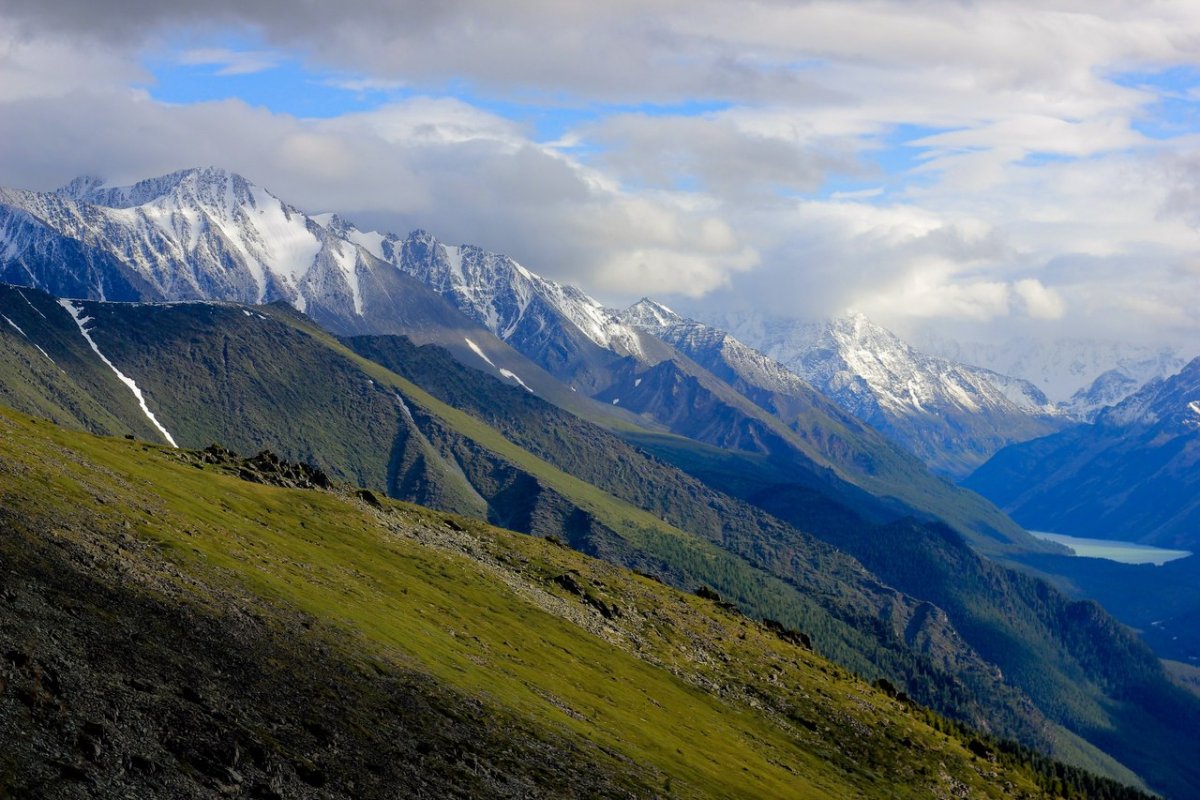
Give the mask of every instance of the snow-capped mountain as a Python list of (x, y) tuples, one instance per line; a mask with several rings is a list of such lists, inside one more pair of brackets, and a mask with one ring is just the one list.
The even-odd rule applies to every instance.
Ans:
[(1103, 427), (1116, 427), (1138, 425), (1169, 425), (1178, 430), (1194, 430), (1200, 420), (1200, 357), (1183, 367), (1177, 374), (1166, 377), (1153, 379), (1121, 402), (1099, 412), (1096, 417), (1096, 424)]
[(861, 315), (811, 323), (749, 315), (727, 315), (718, 323), (792, 370), (847, 411), (893, 438), (923, 459), (934, 470), (955, 478), (967, 474), (1003, 446), (1056, 431), (1067, 422), (1037, 387), (1021, 379), (919, 353), (890, 332)]
[[(1119, 368), (1114, 368), (1102, 373), (1088, 386), (1080, 389), (1067, 400), (1058, 404), (1060, 409), (1070, 418), (1084, 422), (1093, 422), (1102, 411), (1118, 404), (1138, 391), (1142, 385), (1137, 379)], [(1159, 380), (1158, 376), (1150, 378), (1150, 381)]]
[(735, 384), (740, 381), (745, 385), (766, 391), (799, 396), (808, 396), (824, 401), (807, 382), (774, 359), (746, 345), (727, 332), (681, 316), (665, 306), (650, 299), (644, 298), (619, 315), (621, 321), (634, 328), (650, 332), (728, 382)]
[[(283, 299), (304, 312), (311, 302), (361, 316), (363, 312), (361, 277), (374, 268), (355, 245), (336, 236), (293, 207), (242, 177), (217, 168), (186, 170), (121, 188), (103, 188), (97, 179), (81, 178), (51, 194), (0, 189), (0, 235), (5, 243), (3, 277), (8, 280), (19, 278), (22, 268), (58, 294), (99, 294), (102, 299), (224, 299), (253, 304)], [(84, 244), (88, 249), (121, 265), (120, 273), (129, 285), (100, 281), (92, 286), (69, 286), (70, 275), (46, 273), (53, 265), (36, 264), (37, 238), (49, 243), (59, 236)]]
[(334, 215), (309, 216), (237, 174), (211, 167), (185, 170), (123, 187), (107, 187), (96, 178), (80, 178), (53, 193), (0, 189), (0, 282), (31, 286), (68, 298), (134, 301), (218, 300), (252, 304), (285, 301), (337, 335), (405, 334), (419, 343), (437, 343), (465, 362), (570, 405), (577, 402), (564, 387), (453, 306), (443, 296), (386, 260), (399, 237), (358, 231)]
[(670, 355), (660, 344), (624, 323), (595, 300), (575, 287), (559, 284), (535, 274), (511, 258), (469, 245), (452, 245), (441, 242), (427, 232), (418, 230), (402, 238), (348, 229), (347, 237), (366, 246), (373, 254), (439, 293), (458, 309), (551, 373), (589, 396), (611, 384), (615, 374), (623, 374), (639, 364), (654, 364)]
[(1200, 456), (1200, 357), (1171, 377), (1155, 379), (1118, 404), (1100, 412), (1093, 424), (1075, 426), (1049, 437), (1005, 448), (963, 482), (1009, 510), (1018, 521), (1036, 529), (1097, 538), (1134, 539), (1148, 544), (1189, 549), (1200, 548), (1200, 473), (1194, 468)]
[(962, 363), (973, 364), (1030, 381), (1075, 419), (1087, 419), (1101, 407), (1119, 402), (1153, 378), (1164, 377), (1178, 372), (1186, 362), (1185, 354), (1172, 347), (1152, 347), (1127, 342), (1066, 338), (1048, 342), (1021, 336), (1001, 344), (961, 341), (926, 334), (917, 343), (925, 352)]

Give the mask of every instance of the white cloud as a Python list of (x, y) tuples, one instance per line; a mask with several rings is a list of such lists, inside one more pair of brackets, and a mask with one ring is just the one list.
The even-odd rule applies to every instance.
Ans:
[[(964, 3), (946, 0), (729, 4), (723, 0), (499, 3), (471, 0), (439, 4), (369, 0), (341, 4), (166, 0), (0, 0), (0, 184), (50, 187), (86, 171), (127, 181), (194, 164), (216, 163), (236, 169), (305, 209), (341, 211), (360, 221), (389, 228), (426, 227), (443, 237), (505, 250), (546, 275), (578, 282), (613, 303), (651, 291), (802, 314), (829, 314), (857, 306), (895, 325), (957, 321), (997, 330), (1018, 325), (1084, 329), (1097, 319), (1128, 332), (1151, 326), (1163, 338), (1197, 333), (1200, 142), (1186, 136), (1159, 142), (1142, 135), (1160, 97), (1190, 98), (1194, 89), (1114, 81), (1114, 75), (1200, 63), (1200, 5), (1188, 0), (1133, 4), (1116, 0)], [(320, 68), (329, 83), (357, 93), (404, 89), (425, 95), (328, 120), (305, 120), (232, 102), (167, 106), (127, 87), (148, 81), (137, 59), (181, 34), (196, 47), (180, 58), (233, 75), (268, 69), (286, 56)], [(442, 94), (463, 85), (501, 110), (511, 103), (597, 110), (592, 119), (541, 145), (528, 125)], [(231, 30), (262, 40), (251, 52), (208, 46)], [(618, 102), (619, 114), (593, 105)]]
[(631, 183), (661, 188), (693, 183), (697, 189), (727, 201), (757, 199), (780, 192), (815, 192), (832, 173), (850, 174), (867, 172), (856, 156), (862, 145), (851, 139), (822, 135), (805, 122), (802, 115), (794, 114), (789, 125), (778, 112), (767, 118), (741, 108), (698, 116), (643, 114), (619, 114), (582, 130), (583, 140), (602, 149), (595, 162)]
[(227, 101), (178, 106), (157, 103), (142, 93), (125, 91), (23, 101), (0, 108), (0, 172), (4, 184), (46, 189), (102, 167), (113, 182), (122, 183), (188, 166), (216, 164), (238, 171), (295, 205), (312, 212), (337, 211), (361, 224), (401, 232), (424, 226), (448, 241), (473, 243), (511, 254), (547, 275), (616, 297), (647, 291), (698, 294), (728, 283), (729, 275), (753, 265), (754, 253), (728, 223), (690, 195), (663, 192), (629, 195), (591, 169), (520, 136), (514, 124), (452, 100), (413, 99), (372, 112), (329, 120), (307, 120)]
[(517, 124), (456, 99), (445, 98), (415, 97), (380, 107), (371, 111), (347, 114), (318, 123), (322, 129), (334, 134), (351, 135), (371, 135), (397, 145), (411, 144), (419, 142), (436, 143), (466, 142), (472, 140), (487, 140), (517, 146), (528, 141)]
[(224, 48), (198, 48), (184, 51), (177, 57), (177, 63), (190, 66), (209, 66), (216, 67), (214, 74), (221, 76), (232, 76), (252, 74), (273, 69), (278, 66), (282, 59), (280, 54), (266, 51), (243, 51)]
[(82, 90), (107, 91), (114, 87), (148, 79), (149, 75), (128, 56), (91, 42), (77, 42), (53, 36), (39, 35), (24, 36), (4, 25), (0, 16), (0, 104), (32, 98), (59, 97)]
[(335, 78), (328, 78), (321, 81), (322, 85), (334, 87), (358, 94), (373, 92), (392, 92), (404, 88), (405, 82), (397, 80), (359, 77), (339, 77)]
[(1020, 280), (1013, 284), (1013, 289), (1024, 305), (1025, 311), (1031, 318), (1046, 320), (1055, 320), (1063, 317), (1067, 308), (1061, 296), (1056, 292), (1044, 286), (1039, 280), (1032, 278)]

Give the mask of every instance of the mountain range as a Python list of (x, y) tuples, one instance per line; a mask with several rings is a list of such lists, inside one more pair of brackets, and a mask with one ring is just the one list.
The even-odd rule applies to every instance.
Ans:
[[(0, 200), (0, 275), (15, 286), (0, 287), (0, 403), (68, 427), (194, 449), (218, 443), (211, 456), (250, 482), (277, 459), (306, 463), (330, 479), (362, 488), (369, 506), (376, 493), (553, 540), (688, 592), (702, 585), (730, 609), (772, 621), (829, 658), (964, 723), (1116, 778), (1178, 794), (1200, 779), (1190, 753), (1169, 743), (1194, 740), (1200, 702), (1175, 685), (1146, 647), (1092, 603), (1072, 601), (1045, 583), (979, 554), (1052, 555), (1059, 550), (1029, 536), (984, 499), (932, 475), (915, 456), (820, 392), (800, 374), (720, 329), (687, 320), (648, 299), (621, 313), (607, 310), (582, 292), (541, 278), (512, 260), (475, 247), (445, 245), (421, 230), (404, 237), (363, 232), (333, 215), (306, 215), (236, 175), (209, 169), (187, 171), (116, 190), (85, 179), (54, 193), (5, 192)], [(616, 616), (609, 598), (571, 577), (556, 584), (607, 619)], [(265, 448), (276, 454), (242, 462), (222, 448), (248, 456)], [(1012, 383), (1009, 394), (1030, 398), (1028, 388)]]
[(333, 215), (308, 216), (234, 173), (210, 167), (184, 171), (121, 188), (102, 188), (95, 179), (80, 179), (52, 194), (5, 190), (0, 196), (0, 280), (35, 287), (65, 297), (153, 302), (203, 299), (243, 303), (286, 302), (338, 335), (398, 334), (446, 348), (463, 364), (495, 374), (585, 418), (640, 436), (655, 430), (771, 459), (801, 483), (816, 483), (847, 496), (861, 496), (864, 491), (885, 497), (896, 511), (946, 520), (984, 549), (1039, 548), (1019, 528), (974, 495), (941, 482), (885, 438), (874, 437), (809, 391), (793, 399), (805, 424), (790, 426), (669, 344), (626, 323), (579, 290), (545, 280), (508, 258), (473, 247), (445, 245), (421, 230), (404, 237), (361, 231)]
[(997, 502), (1023, 524), (1034, 529), (1094, 538), (1131, 540), (1161, 546), (1200, 550), (1200, 488), (1195, 467), (1200, 454), (1200, 359), (1195, 359), (1172, 377), (1154, 380), (1123, 401), (1100, 412), (1093, 423), (1073, 427), (1055, 435), (1005, 448), (963, 483)]
[[(1143, 735), (1176, 722), (1108, 711), (1108, 692), (1171, 692), (1151, 656), (1102, 616), (1087, 618), (1064, 598), (978, 557), (949, 529), (908, 520), (869, 522), (870, 504), (849, 507), (813, 488), (779, 486), (752, 505), (717, 491), (517, 386), (460, 365), (440, 348), (417, 347), (395, 335), (334, 339), (286, 305), (248, 307), (212, 303), (138, 304), (56, 300), (35, 289), (3, 289), (2, 314), (13, 322), (0, 336), (6, 368), (3, 385), (24, 388), (4, 401), (71, 425), (119, 435), (131, 429), (148, 438), (195, 448), (217, 439), (240, 452), (271, 451), (313, 464), (334, 478), (532, 534), (557, 537), (576, 549), (649, 574), (680, 588), (709, 585), (740, 608), (806, 632), (817, 650), (863, 674), (880, 676), (947, 714), (1127, 780), (1133, 775), (1086, 740), (1101, 729), (1136, 727)], [(1110, 657), (1078, 659), (1073, 641), (1080, 636)], [(1108, 690), (1080, 687), (1073, 676), (1083, 672)], [(104, 409), (110, 420), (89, 418), (92, 408)]]
[(1003, 446), (1055, 432), (1069, 422), (1034, 384), (989, 370), (923, 354), (861, 314), (819, 322), (806, 322), (747, 314), (728, 314), (718, 320), (719, 324), (786, 367), (849, 412), (907, 448), (937, 472), (954, 480), (965, 476)]
[(960, 362), (974, 364), (1005, 374), (1020, 377), (1034, 384), (1054, 402), (1070, 407), (1076, 394), (1087, 392), (1103, 376), (1110, 373), (1126, 378), (1132, 385), (1126, 396), (1153, 378), (1164, 377), (1178, 371), (1194, 353), (1188, 353), (1186, 345), (1153, 347), (1127, 341), (1069, 338), (1048, 341), (1029, 337), (1018, 337), (1002, 343), (985, 343), (924, 334), (916, 341), (919, 348), (933, 355)]

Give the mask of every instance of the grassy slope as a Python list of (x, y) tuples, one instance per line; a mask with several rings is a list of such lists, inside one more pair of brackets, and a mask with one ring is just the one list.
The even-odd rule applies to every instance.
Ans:
[[(1057, 738), (1056, 752), (1077, 762), (1093, 764), (1113, 774), (1129, 775), (1063, 731), (1040, 727), (1041, 714), (1035, 714), (980, 665), (914, 663), (904, 640), (912, 611), (911, 601), (867, 580), (851, 560), (834, 556), (794, 533), (777, 542), (729, 539), (732, 524), (718, 523), (706, 542), (691, 525), (680, 527), (563, 470), (513, 443), (492, 427), (437, 400), (408, 381), (352, 354), (323, 332), (291, 312), (273, 308), (266, 313), (314, 338), (324, 352), (319, 363), (275, 352), (258, 353), (250, 361), (260, 380), (245, 395), (246, 401), (224, 410), (224, 416), (245, 423), (258, 391), (271, 384), (306, 388), (300, 396), (271, 400), (270, 408), (300, 409), (333, 367), (354, 387), (350, 402), (338, 398), (339, 415), (296, 416), (283, 420), (294, 427), (295, 438), (320, 437), (299, 458), (313, 453), (340, 463), (364, 465), (346, 471), (351, 479), (382, 471), (389, 439), (404, 416), (392, 402), (391, 390), (399, 391), (414, 409), (425, 409), (453, 430), (507, 460), (600, 521), (621, 539), (622, 561), (669, 574), (678, 586), (710, 583), (754, 614), (778, 618), (812, 633), (822, 651), (869, 675), (907, 676), (911, 692), (971, 720), (984, 721), (1047, 748)], [(182, 401), (220, 404), (223, 394), (196, 386), (197, 362), (171, 378), (153, 371), (154, 348), (136, 340), (179, 335), (179, 310), (144, 307), (132, 309), (142, 323), (171, 315), (173, 321), (156, 334), (154, 324), (118, 325), (124, 317), (106, 317), (119, 309), (93, 306), (95, 337), (113, 354), (119, 353), (152, 398), (177, 394)], [(159, 415), (178, 436), (198, 444), (222, 438), (223, 415), (205, 417), (211, 408), (175, 416), (165, 408)], [(329, 422), (360, 418), (367, 431), (384, 436), (378, 447), (364, 447), (353, 430), (340, 434)], [(225, 328), (238, 324), (261, 325), (238, 309), (202, 307), (196, 313), (212, 315)], [(180, 338), (195, 356), (203, 351), (205, 331), (198, 327)], [(127, 332), (124, 352), (105, 336), (118, 328)], [(933, 656), (938, 658), (954, 652), (954, 642), (940, 638)], [(287, 336), (273, 336), (276, 349), (290, 346)], [(125, 357), (140, 350), (150, 355), (129, 362)], [(239, 347), (239, 337), (231, 334), (228, 346)], [(387, 398), (386, 408), (372, 404), (380, 397)], [(372, 389), (364, 379), (364, 372), (376, 382)], [(974, 686), (974, 692), (963, 689), (963, 679)], [(980, 692), (978, 682), (995, 690)]]
[[(778, 578), (636, 506), (555, 467), (517, 446), (491, 427), (436, 400), (410, 382), (352, 354), (318, 328), (293, 313), (279, 309), (263, 309), (300, 330), (302, 336), (234, 308), (211, 306), (132, 307), (90, 304), (95, 339), (139, 382), (160, 418), (181, 442), (200, 446), (217, 440), (248, 453), (265, 446), (314, 463), (346, 479), (383, 490), (394, 439), (400, 434), (423, 440), (424, 434), (409, 423), (395, 398), (398, 391), (411, 409), (434, 423), (425, 426), (432, 436), (440, 426), (483, 448), (472, 460), (499, 457), (593, 516), (637, 553), (630, 560), (649, 569), (671, 573), (681, 585), (715, 584), (747, 607), (809, 630), (827, 647), (857, 658), (857, 668), (871, 670), (871, 637), (833, 619), (813, 600)], [(826, 575), (807, 570), (814, 582), (804, 586), (829, 598), (841, 595), (849, 614), (872, 614), (880, 599), (844, 593), (847, 586), (861, 581), (860, 569), (848, 559), (804, 551), (799, 554), (820, 560)], [(426, 452), (428, 463), (453, 461), (442, 454)], [(444, 507), (466, 510), (463, 504), (438, 502)], [(710, 533), (720, 541), (720, 523)]]
[(0, 336), (6, 345), (0, 348), (0, 402), (8, 406), (25, 409), (61, 424), (76, 426), (99, 433), (119, 434), (130, 433), (151, 441), (162, 441), (161, 437), (142, 413), (131, 391), (121, 383), (110, 369), (97, 359), (73, 322), (52, 298), (42, 292), (0, 284), (0, 308), (6, 319), (0, 319)]
[[(0, 411), (0, 490), (8, 521), (64, 544), (87, 545), (124, 560), (123, 581), (170, 604), (214, 606), (230, 595), (247, 598), (250, 616), (302, 614), (342, 635), (343, 657), (379, 672), (415, 671), (481, 704), (483, 716), (509, 717), (575, 745), (599, 769), (627, 775), (626, 790), (638, 795), (757, 797), (929, 796), (967, 788), (975, 796), (1004, 796), (1003, 784), (1033, 792), (1035, 777), (1027, 771), (974, 758), (960, 738), (944, 738), (925, 724), (927, 716), (861, 683), (833, 665), (714, 605), (536, 539), (463, 522), (450, 526), (431, 511), (390, 503), (380, 510), (342, 495), (248, 483), (172, 451), (75, 433)], [(565, 574), (586, 591), (590, 604), (554, 580)], [(598, 601), (621, 610), (611, 621), (597, 612)]]
[[(951, 532), (915, 524), (876, 528), (819, 496), (799, 498), (793, 492), (762, 504), (772, 513), (823, 538), (863, 561), (888, 583), (951, 612), (954, 625), (992, 663), (1000, 666), (1010, 683), (1023, 687), (1057, 718), (1094, 739), (1110, 740), (1103, 729), (1119, 724), (1125, 709), (1115, 708), (1107, 694), (1125, 692), (1134, 682), (1120, 670), (1134, 672), (1157, 693), (1168, 688), (1125, 633), (1103, 625), (1087, 632), (1073, 631), (1066, 600), (978, 557)], [(620, 441), (612, 440), (519, 390), (489, 389), (486, 381), (438, 368), (439, 354), (385, 337), (352, 339), (352, 346), (399, 371), (420, 376), (441, 397), (493, 425), (509, 439), (571, 472), (645, 507), (686, 530), (704, 529), (703, 514), (687, 514), (688, 501), (704, 510), (716, 501), (696, 485), (647, 471)], [(1076, 737), (1057, 730), (1040, 742), (1065, 759), (1130, 779), (1133, 774)], [(723, 517), (751, 517), (759, 511), (734, 505), (721, 508)], [(1090, 655), (1095, 648), (1112, 648), (1112, 659), (1096, 659)], [(943, 641), (925, 644), (926, 652), (948, 653)], [(971, 664), (959, 663), (954, 670), (970, 682)], [(734, 479), (753, 479), (751, 470), (729, 470)], [(946, 707), (963, 702), (961, 696), (948, 704), (942, 697), (930, 701)], [(919, 693), (922, 698), (936, 698), (937, 686)], [(1023, 701), (1009, 696), (1004, 702), (1019, 706)], [(911, 629), (904, 634), (911, 642), (918, 638)], [(639, 495), (641, 485), (654, 497)], [(1142, 722), (1124, 729), (1146, 729)], [(747, 455), (747, 463), (753, 466), (757, 457)], [(564, 451), (561, 441), (575, 443)]]

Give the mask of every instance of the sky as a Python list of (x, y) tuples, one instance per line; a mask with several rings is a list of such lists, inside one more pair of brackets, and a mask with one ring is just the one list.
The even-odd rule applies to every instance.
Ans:
[(620, 306), (647, 294), (698, 315), (727, 310), (812, 318), (859, 311), (905, 335), (977, 339), (1099, 337), (1200, 350), (1200, 4), (1193, 0), (1052, 2), (929, 0), (571, 2), (567, 0), (349, 0), (337, 4), (312, 0), (0, 0), (0, 185), (46, 190), (88, 173), (117, 185), (195, 165), (233, 169), (307, 212), (337, 211), (362, 227), (403, 232), (422, 226), (442, 239), (502, 251), (547, 277), (577, 285), (607, 303)]

